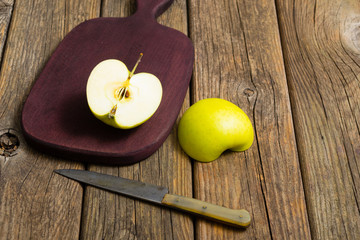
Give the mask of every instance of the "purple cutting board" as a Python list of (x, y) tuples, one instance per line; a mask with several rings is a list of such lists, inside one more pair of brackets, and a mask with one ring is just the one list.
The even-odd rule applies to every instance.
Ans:
[[(70, 32), (59, 45), (51, 57), (36, 81), (25, 103), (22, 113), (22, 128), (28, 143), (41, 151), (74, 160), (103, 164), (124, 165), (141, 161), (155, 152), (162, 144), (170, 133), (179, 113), (188, 87), (192, 72), (194, 57), (193, 45), (188, 37), (178, 31), (161, 25), (156, 22), (156, 17), (166, 10), (174, 0), (137, 0), (137, 10), (135, 14), (126, 18), (98, 18), (87, 21), (79, 25)], [(119, 59), (132, 69), (141, 52), (145, 54), (135, 73), (146, 72), (156, 75), (161, 81), (163, 88), (163, 96), (160, 106), (152, 117), (146, 122), (138, 127), (128, 130), (117, 129), (106, 125), (93, 116), (87, 104), (86, 95), (86, 84), (91, 71), (100, 62), (106, 59)]]

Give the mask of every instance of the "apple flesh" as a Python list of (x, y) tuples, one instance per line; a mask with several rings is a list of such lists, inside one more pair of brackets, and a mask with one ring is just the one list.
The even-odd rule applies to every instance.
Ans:
[(201, 100), (194, 104), (186, 111), (179, 122), (178, 131), (178, 136), (179, 142), (183, 150), (192, 158), (198, 161), (205, 162), (210, 162), (218, 158), (225, 150), (240, 151), (245, 151), (252, 145), (254, 138), (254, 132), (252, 124), (248, 117), (239, 107), (232, 103), (223, 99), (215, 98), (210, 98)]
[(102, 61), (92, 70), (87, 83), (86, 91), (89, 108), (96, 117), (105, 123), (116, 128), (127, 129), (136, 127), (148, 120), (155, 112), (159, 106), (162, 98), (162, 86), (160, 81), (155, 75), (148, 73), (141, 73), (133, 74), (137, 65), (140, 61), (140, 57), (132, 72), (129, 71), (124, 63), (115, 59), (110, 59)]

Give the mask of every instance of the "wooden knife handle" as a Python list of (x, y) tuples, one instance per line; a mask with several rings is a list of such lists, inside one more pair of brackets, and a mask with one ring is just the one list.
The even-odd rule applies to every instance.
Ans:
[(231, 209), (213, 204), (201, 201), (196, 199), (170, 194), (165, 194), (161, 204), (167, 205), (167, 206), (205, 217), (209, 219), (229, 225), (239, 227), (248, 227), (251, 221), (251, 218), (249, 212), (243, 209), (239, 210)]

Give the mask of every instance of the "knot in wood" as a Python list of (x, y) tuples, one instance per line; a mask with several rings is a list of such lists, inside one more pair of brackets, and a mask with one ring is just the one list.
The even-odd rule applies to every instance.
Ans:
[(20, 144), (19, 140), (17, 136), (9, 132), (5, 132), (7, 133), (3, 133), (0, 137), (0, 155), (7, 157), (11, 156), (18, 148)]
[(253, 96), (255, 92), (253, 89), (247, 88), (245, 89), (243, 90), (245, 91), (243, 91), (246, 96), (249, 97)]
[(360, 53), (360, 17), (359, 15), (349, 14), (346, 18), (346, 19), (343, 25), (342, 37), (346, 46), (356, 53)]

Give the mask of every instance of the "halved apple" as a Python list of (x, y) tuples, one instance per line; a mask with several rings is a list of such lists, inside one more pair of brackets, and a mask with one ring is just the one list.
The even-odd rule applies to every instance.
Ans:
[(119, 60), (113, 59), (104, 60), (94, 67), (90, 75), (87, 84), (86, 91), (88, 104), (93, 114), (100, 120), (107, 124), (116, 128), (128, 129), (138, 126), (148, 120), (155, 112), (159, 106), (162, 98), (162, 86), (160, 81), (155, 75), (148, 73), (140, 73), (134, 74), (135, 70), (141, 59), (142, 53), (140, 57), (130, 73), (125, 64)]

